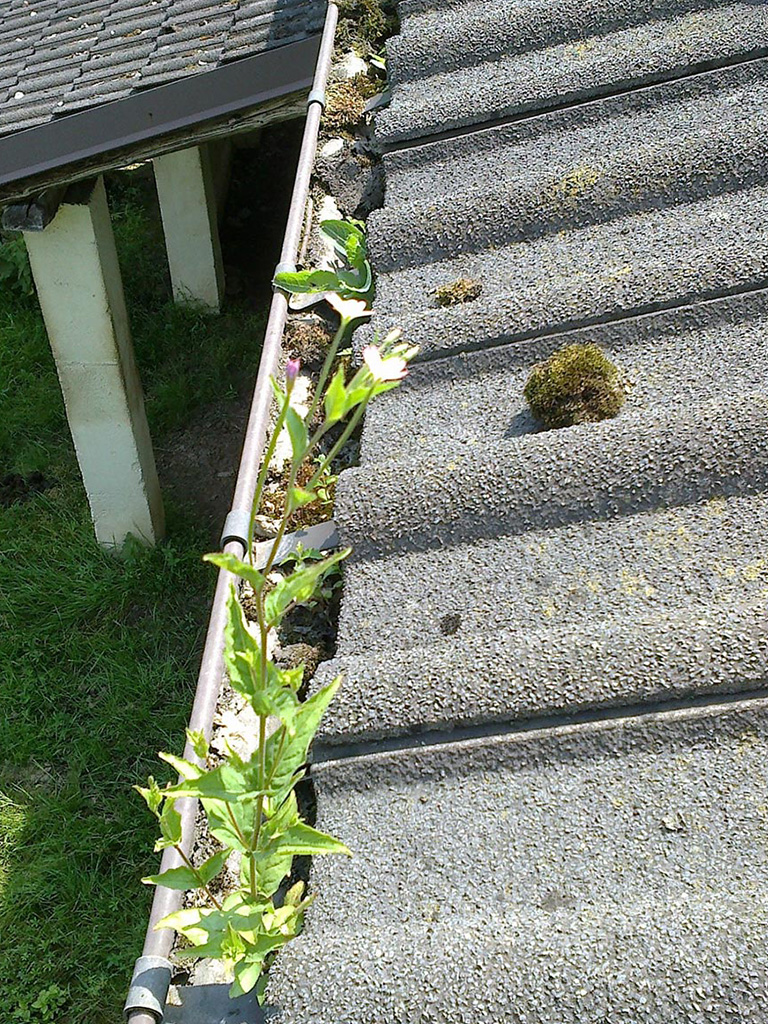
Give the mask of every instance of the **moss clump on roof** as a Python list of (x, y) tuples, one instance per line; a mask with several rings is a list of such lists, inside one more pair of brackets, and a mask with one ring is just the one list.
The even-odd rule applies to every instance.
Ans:
[(570, 344), (553, 353), (548, 359), (532, 368), (524, 389), (524, 395), (535, 417), (548, 428), (558, 428), (586, 422), (597, 422), (617, 415), (626, 400), (625, 388), (618, 369), (596, 344)]
[(381, 83), (374, 80), (365, 73), (360, 73), (352, 78), (329, 86), (323, 127), (328, 134), (348, 134), (364, 119), (366, 102), (381, 90)]
[(397, 15), (394, 0), (339, 0), (339, 26), (337, 34), (337, 48), (342, 49), (353, 47), (362, 57), (367, 57), (378, 52), (386, 38), (394, 34), (397, 29)]
[(482, 291), (482, 284), (475, 280), (467, 278), (460, 278), (454, 282), (438, 287), (434, 293), (437, 304), (441, 306), (451, 306), (466, 303), (477, 299)]

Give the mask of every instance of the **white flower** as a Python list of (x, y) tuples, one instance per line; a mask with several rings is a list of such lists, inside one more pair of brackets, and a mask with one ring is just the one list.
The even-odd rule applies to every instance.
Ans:
[(363, 361), (377, 383), (402, 380), (408, 372), (406, 359), (398, 355), (390, 355), (383, 358), (380, 351), (376, 346), (371, 345), (364, 348), (362, 352)]
[(360, 319), (367, 319), (372, 315), (372, 311), (364, 301), (355, 299), (344, 299), (334, 292), (327, 292), (325, 295), (326, 301), (338, 312), (342, 319), (349, 322)]

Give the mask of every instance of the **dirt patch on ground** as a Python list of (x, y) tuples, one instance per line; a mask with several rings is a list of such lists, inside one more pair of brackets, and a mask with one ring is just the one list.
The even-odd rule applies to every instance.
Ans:
[(158, 472), (163, 490), (183, 511), (191, 514), (209, 534), (213, 544), (217, 544), (226, 514), (230, 508), (252, 395), (244, 389), (235, 398), (210, 404), (197, 410), (184, 427), (173, 432), (157, 443), (155, 450)]
[(56, 481), (48, 479), (40, 472), (34, 472), (24, 476), (14, 473), (8, 474), (0, 478), (0, 507), (9, 507), (16, 503), (22, 502), (55, 486)]

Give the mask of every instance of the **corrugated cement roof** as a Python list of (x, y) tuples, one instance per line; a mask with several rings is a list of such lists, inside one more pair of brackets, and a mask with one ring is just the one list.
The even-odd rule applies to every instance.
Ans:
[[(386, 204), (369, 222), (377, 280), (376, 329), (399, 325), (423, 353), (403, 387), (382, 397), (366, 418), (361, 465), (340, 478), (336, 515), (343, 538), (356, 548), (346, 574), (337, 658), (320, 669), (318, 684), (343, 671), (347, 679), (322, 729), (324, 747), (314, 768), (319, 823), (349, 843), (354, 859), (318, 858), (311, 871), (317, 896), (302, 936), (277, 960), (270, 979), (271, 1018), (285, 1024), (717, 1024), (765, 1021), (768, 956), (768, 612), (768, 132), (768, 4), (693, 0), (413, 1), (401, 3), (402, 32), (389, 46), (394, 99), (376, 126), (386, 169)], [(538, 430), (522, 394), (530, 366), (569, 341), (595, 341), (608, 351), (629, 384), (627, 403), (616, 419), (551, 431)], [(475, 278), (483, 290), (467, 304), (439, 307), (434, 290), (461, 277)]]

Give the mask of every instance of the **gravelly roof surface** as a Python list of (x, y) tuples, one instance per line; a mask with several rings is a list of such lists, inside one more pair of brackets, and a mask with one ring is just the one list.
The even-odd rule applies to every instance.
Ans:
[(321, 29), (326, 6), (322, 0), (190, 0), (14, 0), (3, 0), (1, 7), (3, 33), (0, 42), (0, 136), (45, 122), (55, 117), (127, 96), (133, 91), (213, 69), (221, 63), (257, 53), (313, 34)]
[[(766, 130), (768, 4), (686, 1), (413, 0), (401, 3), (402, 33), (389, 44), (394, 98), (376, 122), (386, 170), (386, 203), (369, 222), (378, 289), (373, 331), (399, 325), (423, 350), (405, 385), (381, 398), (366, 419), (360, 466), (341, 475), (335, 514), (342, 535), (356, 549), (347, 568), (336, 658), (320, 668), (314, 686), (343, 671), (346, 681), (324, 724), (315, 779), (319, 825), (343, 837), (356, 854), (352, 862), (326, 859), (313, 864), (314, 903), (303, 936), (275, 963), (269, 984), (270, 1016), (281, 1024), (609, 1024), (765, 1022), (768, 921), (766, 755), (768, 732), (768, 289)], [(610, 353), (627, 383), (627, 401), (617, 419), (543, 432), (528, 411), (522, 392), (529, 368), (565, 343), (594, 340)], [(482, 292), (470, 303), (442, 309), (434, 291), (464, 275), (479, 282)]]
[(356, 856), (351, 860), (326, 858), (312, 867), (319, 897), (304, 934), (277, 962), (272, 991), (284, 997), (271, 1019), (302, 1024), (439, 1021), (454, 1024), (558, 1024), (764, 1021), (766, 996), (765, 937), (768, 920), (765, 830), (767, 722), (765, 702), (758, 708), (548, 731), (519, 738), (477, 742), (326, 765), (316, 772), (321, 826), (344, 834)]

